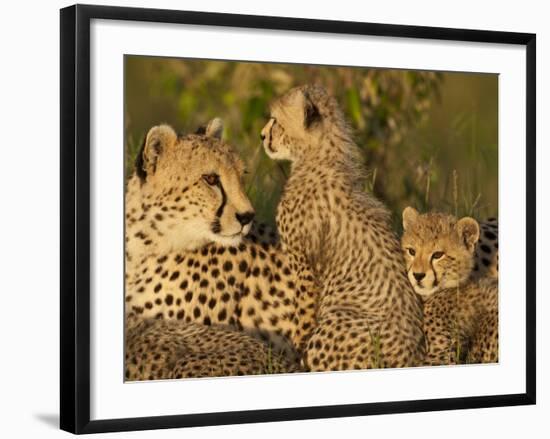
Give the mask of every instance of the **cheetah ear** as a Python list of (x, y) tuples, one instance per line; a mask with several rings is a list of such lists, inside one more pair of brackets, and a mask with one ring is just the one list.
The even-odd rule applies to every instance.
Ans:
[(220, 140), (221, 140), (223, 134), (224, 126), (222, 119), (216, 117), (210, 121), (208, 123), (205, 129), (205, 135), (208, 137), (216, 138)]
[(402, 218), (403, 230), (407, 230), (408, 229), (417, 221), (419, 214), (419, 212), (414, 208), (409, 206), (404, 209), (402, 214)]
[(154, 174), (160, 155), (167, 147), (175, 142), (177, 138), (177, 135), (173, 129), (173, 128), (167, 125), (159, 125), (150, 129), (145, 138), (140, 151), (136, 159), (135, 168), (136, 173), (143, 183), (147, 176)]
[(208, 122), (206, 125), (201, 125), (195, 132), (195, 134), (204, 135), (208, 137), (215, 138), (221, 140), (223, 133), (224, 125), (221, 119), (216, 117)]
[(457, 228), (459, 236), (462, 240), (466, 247), (472, 252), (478, 240), (480, 235), (480, 231), (479, 226), (476, 220), (472, 218), (468, 217), (464, 217), (457, 222)]
[(317, 106), (315, 105), (310, 96), (307, 92), (303, 92), (303, 108), (304, 126), (307, 130), (316, 123), (321, 120), (321, 115)]

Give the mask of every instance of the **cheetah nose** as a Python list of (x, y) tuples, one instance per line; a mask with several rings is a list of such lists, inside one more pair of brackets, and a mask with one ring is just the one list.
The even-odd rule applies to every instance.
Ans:
[(419, 282), (420, 281), (425, 277), (425, 273), (413, 273), (414, 278)]
[(242, 226), (244, 226), (250, 223), (253, 219), (255, 215), (255, 212), (245, 212), (247, 213), (239, 214), (241, 213), (236, 213), (236, 217), (239, 222)]

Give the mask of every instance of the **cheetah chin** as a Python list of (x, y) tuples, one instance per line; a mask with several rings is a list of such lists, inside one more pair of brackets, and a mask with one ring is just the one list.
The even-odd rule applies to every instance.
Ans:
[(236, 246), (241, 243), (242, 239), (248, 235), (251, 228), (251, 224), (248, 224), (242, 227), (241, 231), (231, 235), (215, 234), (214, 232), (212, 235), (212, 241), (218, 244), (226, 246)]
[(421, 285), (422, 284), (413, 284), (413, 287), (416, 293), (424, 299), (430, 296), (435, 293), (438, 289), (437, 287), (433, 287), (429, 288)]

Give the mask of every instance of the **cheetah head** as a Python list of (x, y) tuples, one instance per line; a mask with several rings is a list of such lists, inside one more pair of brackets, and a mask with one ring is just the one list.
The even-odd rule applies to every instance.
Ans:
[(454, 216), (438, 213), (431, 213), (421, 214), (412, 207), (406, 207), (403, 212), (403, 234), (401, 242), (406, 262), (408, 277), (417, 294), (427, 297), (441, 289), (457, 287), (465, 282), (470, 275), (474, 265), (475, 246), (479, 238), (479, 226), (476, 220), (466, 216), (458, 221)]
[(292, 89), (271, 104), (269, 122), (262, 128), (261, 135), (264, 149), (269, 157), (276, 160), (285, 160), (296, 161), (304, 158), (311, 154), (316, 154), (323, 143), (322, 141), (328, 131), (347, 137), (349, 131), (345, 123), (343, 115), (335, 100), (328, 94), (323, 87), (307, 85)]
[(146, 229), (142, 233), (145, 245), (150, 238), (164, 251), (185, 249), (192, 250), (211, 242), (227, 245), (236, 245), (249, 232), (254, 215), (253, 207), (244, 192), (241, 180), (244, 169), (243, 164), (228, 144), (220, 140), (223, 128), (220, 119), (215, 119), (192, 135), (178, 136), (170, 126), (165, 125), (155, 126), (149, 130), (136, 160), (134, 182), (140, 203), (136, 208), (141, 211), (141, 217), (136, 219), (137, 226), (143, 225)]

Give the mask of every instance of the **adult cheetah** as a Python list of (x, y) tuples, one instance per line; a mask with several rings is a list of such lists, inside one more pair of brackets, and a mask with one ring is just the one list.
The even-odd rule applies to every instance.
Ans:
[(255, 338), (223, 326), (207, 326), (195, 323), (184, 323), (174, 320), (145, 319), (128, 328), (126, 335), (126, 380), (132, 381), (165, 379), (194, 378), (221, 376), (268, 374), (282, 372), (294, 372), (298, 365), (287, 357), (275, 354), (266, 344)]
[(424, 329), (427, 340), (428, 349), (425, 361), (427, 365), (443, 365), (463, 363), (498, 362), (498, 280), (492, 277), (491, 269), (481, 276), (474, 269), (476, 262), (476, 247), (480, 234), (480, 227), (474, 219), (467, 217), (458, 220), (453, 216), (440, 213), (419, 214), (413, 207), (407, 207), (403, 212), (403, 227), (402, 246), (410, 279), (416, 290), (424, 299)]
[(300, 278), (300, 286), (304, 286), (309, 294), (300, 294), (301, 308), (315, 312), (316, 324), (309, 338), (305, 352), (305, 363), (309, 369), (319, 371), (357, 368), (414, 366), (422, 363), (425, 348), (422, 327), (422, 306), (407, 279), (398, 240), (390, 227), (390, 215), (384, 205), (365, 189), (365, 178), (360, 151), (352, 139), (351, 132), (336, 101), (322, 88), (315, 86), (302, 86), (291, 90), (271, 105), (271, 117), (261, 133), (265, 151), (274, 160), (291, 160), (291, 171), (277, 210), (277, 223), (283, 246)]
[(203, 134), (178, 136), (171, 127), (164, 125), (151, 128), (136, 159), (136, 169), (129, 181), (126, 197), (126, 313), (128, 325), (150, 318), (175, 320), (186, 323), (199, 323), (205, 325), (221, 325), (242, 330), (271, 344), (275, 353), (282, 352), (296, 358), (293, 340), (296, 336), (294, 278), (285, 255), (280, 249), (275, 235), (260, 225), (250, 232), (254, 211), (242, 188), (243, 164), (228, 145), (220, 139), (222, 123), (214, 119), (205, 129)]

